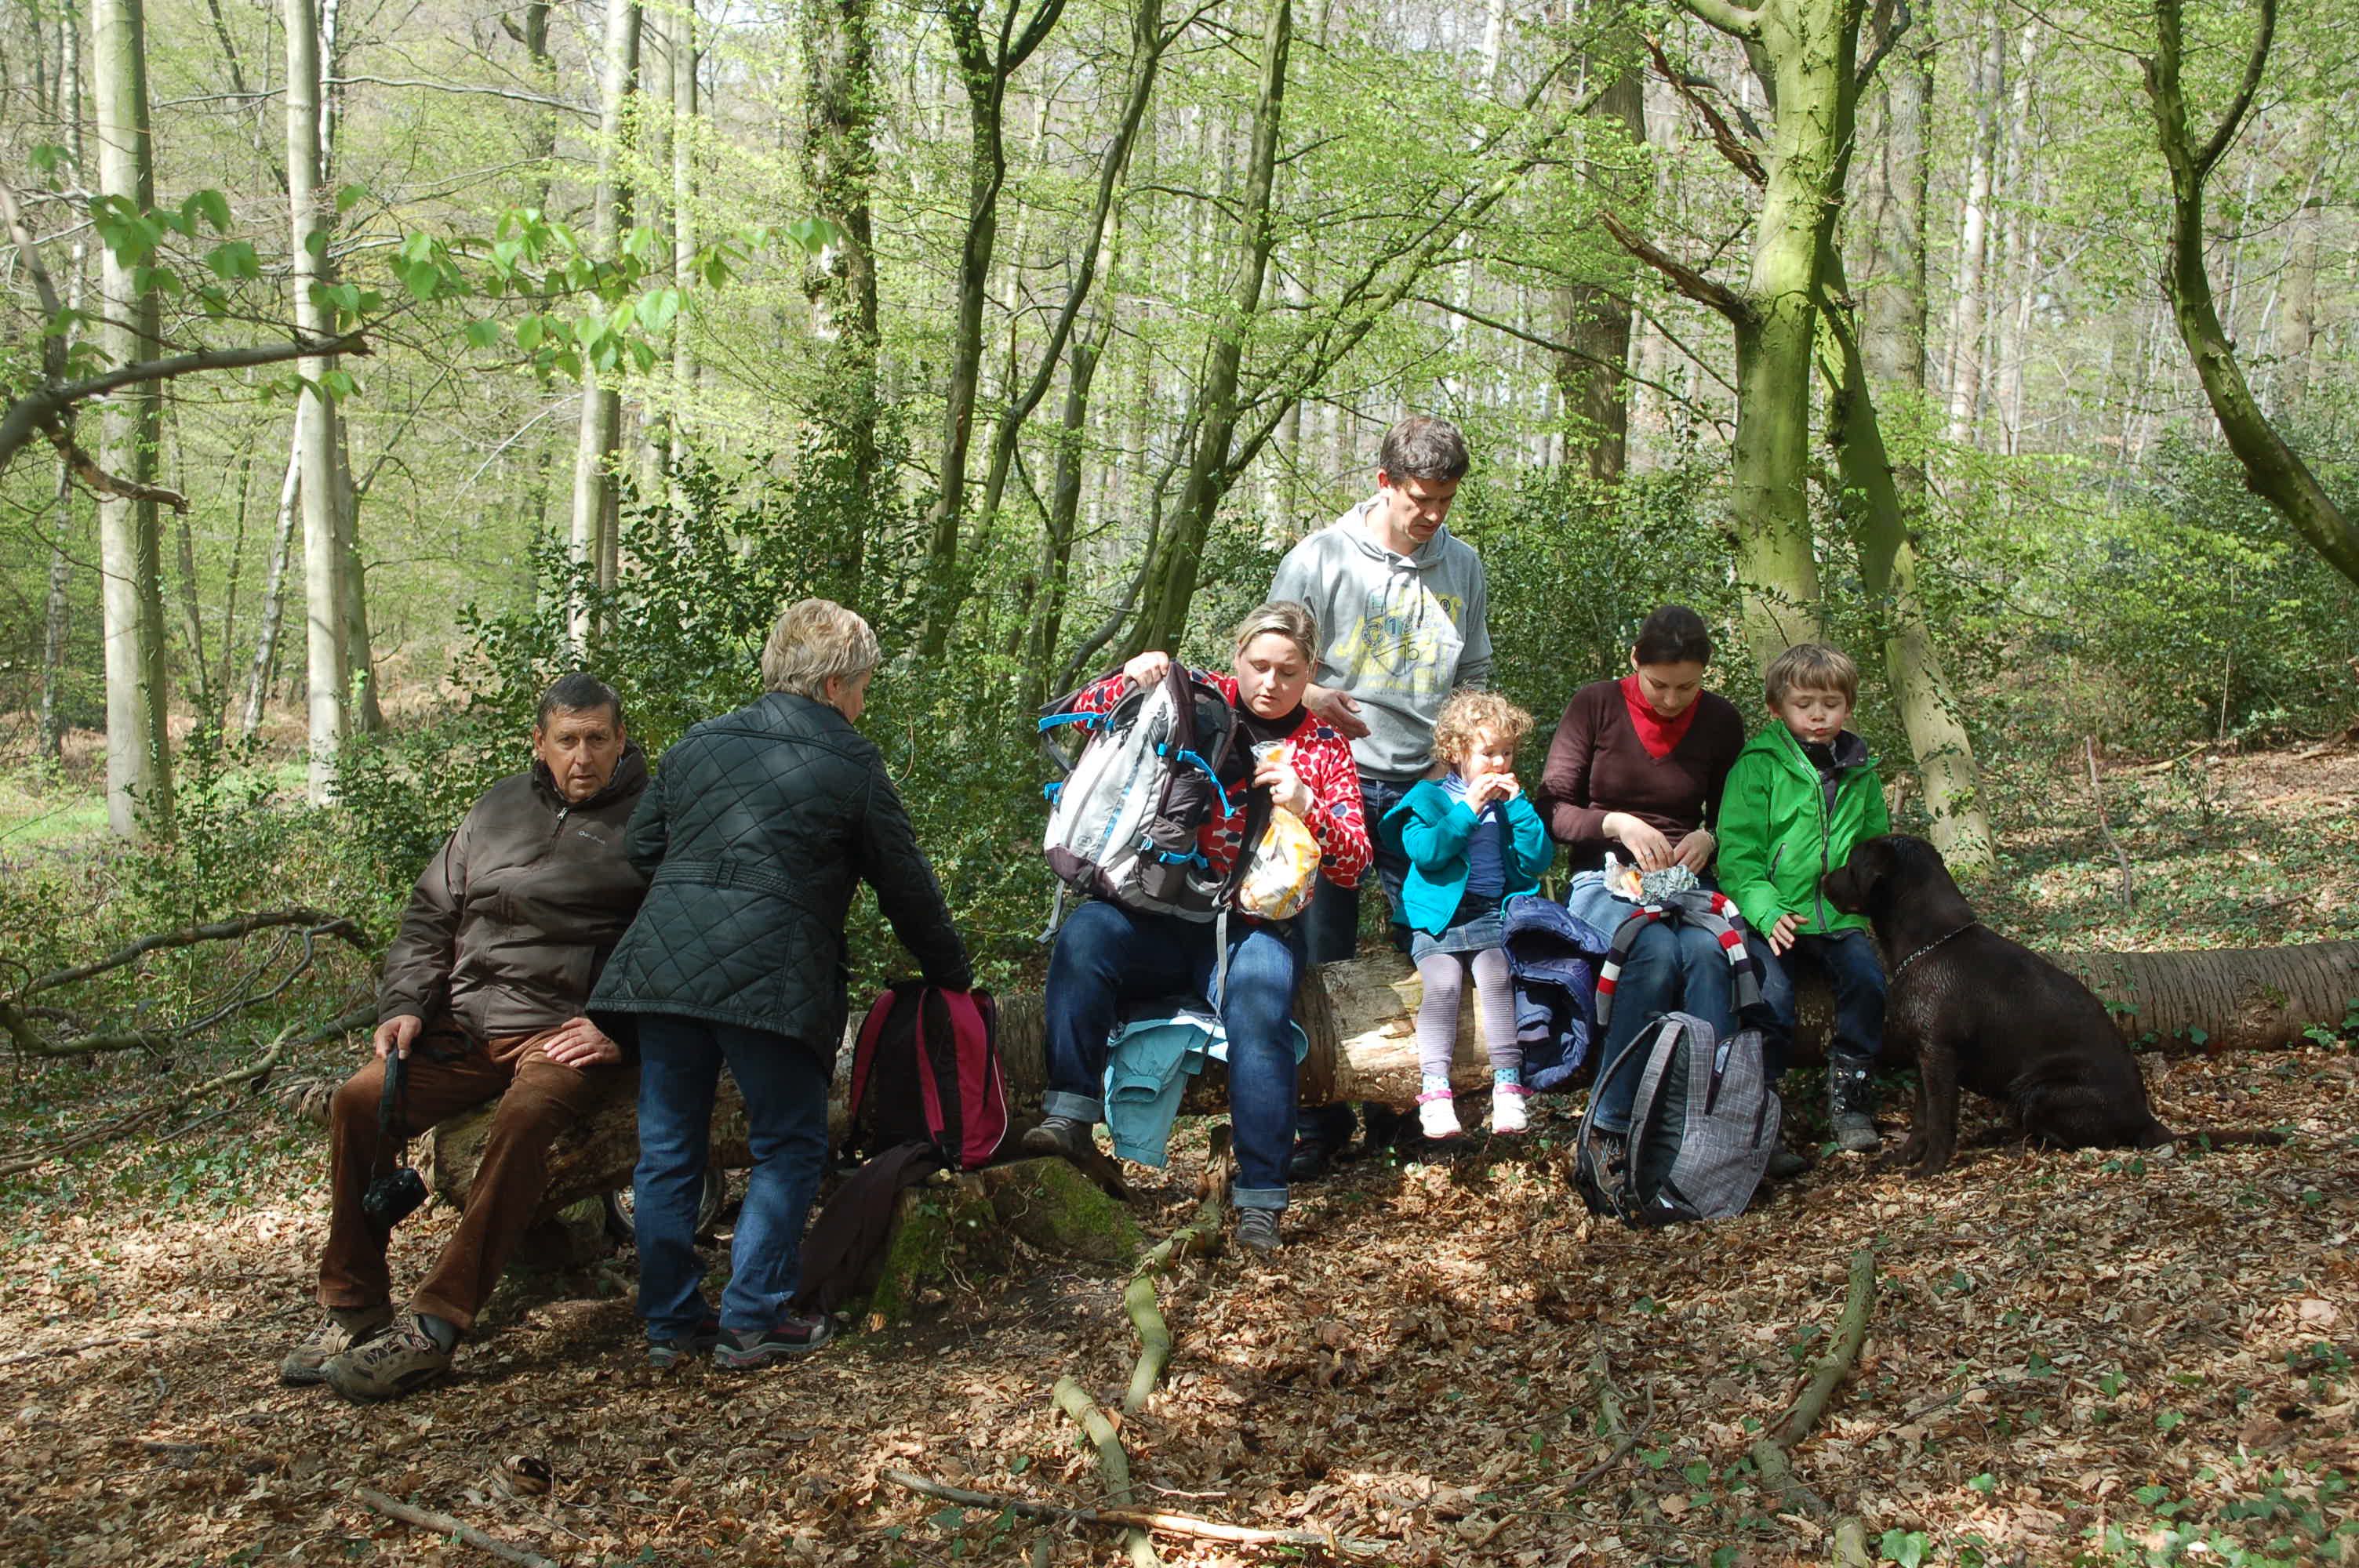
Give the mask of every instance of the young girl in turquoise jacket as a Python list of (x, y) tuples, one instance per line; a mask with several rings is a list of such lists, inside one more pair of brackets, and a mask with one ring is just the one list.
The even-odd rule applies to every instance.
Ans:
[(1419, 1099), (1421, 1129), (1430, 1140), (1460, 1136), (1449, 1072), (1467, 974), (1475, 980), (1484, 1041), (1493, 1067), (1492, 1127), (1494, 1133), (1521, 1133), (1527, 1126), (1512, 987), (1504, 946), (1503, 902), (1536, 891), (1554, 855), (1554, 841), (1512, 772), (1516, 746), (1533, 726), (1530, 715), (1494, 691), (1463, 689), (1448, 699), (1436, 722), (1433, 752), (1450, 772), (1419, 783), (1383, 820), (1409, 861), (1403, 899), (1423, 992), (1416, 1027), (1422, 1079)]

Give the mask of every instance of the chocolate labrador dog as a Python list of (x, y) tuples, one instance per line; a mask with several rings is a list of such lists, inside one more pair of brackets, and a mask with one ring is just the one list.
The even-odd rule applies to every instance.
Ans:
[[(1887, 978), (1886, 1039), (1897, 1049), (1914, 1053), (1919, 1065), (1919, 1085), (1912, 1131), (1886, 1161), (1921, 1177), (1948, 1167), (1956, 1147), (1959, 1093), (1962, 1086), (2003, 1105), (2006, 1136), (2049, 1147), (2157, 1147), (2177, 1140), (2151, 1113), (2141, 1075), (2101, 1000), (2062, 968), (1980, 925), (1932, 844), (1897, 833), (1863, 841), (1821, 884), (1825, 897), (1839, 909), (1868, 917), (1882, 950)], [(2280, 1143), (2277, 1133), (2206, 1131), (2212, 1143)]]

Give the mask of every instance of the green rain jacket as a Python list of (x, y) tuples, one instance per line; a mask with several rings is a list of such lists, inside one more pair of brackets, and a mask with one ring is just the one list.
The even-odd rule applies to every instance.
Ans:
[(1722, 890), (1736, 903), (1749, 926), (1766, 935), (1783, 913), (1806, 916), (1805, 935), (1870, 929), (1866, 918), (1836, 911), (1820, 893), (1821, 877), (1844, 863), (1856, 842), (1891, 830), (1875, 759), (1859, 736), (1846, 729), (1832, 747), (1836, 765), (1832, 806), (1821, 776), (1785, 723), (1774, 719), (1745, 745), (1728, 776), (1718, 819), (1717, 877)]

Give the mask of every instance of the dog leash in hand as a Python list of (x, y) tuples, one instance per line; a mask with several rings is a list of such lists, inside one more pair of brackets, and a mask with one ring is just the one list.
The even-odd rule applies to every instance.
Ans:
[(1887, 979), (1887, 985), (1896, 982), (1901, 974), (1919, 958), (1954, 937), (1977, 925), (1979, 921), (1970, 921), (1965, 924), (1912, 952), (1890, 970)]

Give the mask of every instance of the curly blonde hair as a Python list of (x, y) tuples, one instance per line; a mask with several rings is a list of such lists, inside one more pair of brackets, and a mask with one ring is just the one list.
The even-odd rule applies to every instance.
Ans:
[(1501, 741), (1510, 753), (1534, 726), (1532, 715), (1496, 691), (1463, 687), (1448, 697), (1437, 719), (1433, 738), (1433, 754), (1454, 766), (1471, 753), (1479, 737), (1487, 734)]

